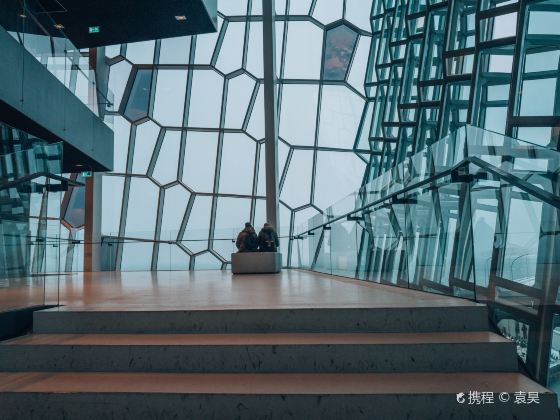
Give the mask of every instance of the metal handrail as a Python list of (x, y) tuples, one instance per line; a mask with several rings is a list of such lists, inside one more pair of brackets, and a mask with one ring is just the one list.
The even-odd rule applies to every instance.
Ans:
[(437, 174), (431, 176), (416, 183), (407, 186), (397, 191), (391, 193), (357, 209), (345, 213), (319, 225), (305, 231), (294, 236), (294, 240), (302, 237), (301, 236), (322, 228), (326, 227), (342, 219), (347, 219), (389, 200), (413, 190), (432, 183), (442, 178), (449, 176), (453, 173), (464, 167), (468, 167), (469, 164), (473, 164), (527, 193), (560, 210), (560, 197), (537, 187), (505, 171), (490, 164), (475, 156), (471, 156), (464, 159), (457, 164)]
[(27, 183), (35, 179), (42, 177), (59, 181), (68, 185), (76, 187), (84, 186), (85, 184), (65, 177), (47, 172), (37, 172), (39, 173), (30, 174), (14, 180), (4, 182), (0, 181), (0, 191), (7, 189), (14, 188), (25, 183)]

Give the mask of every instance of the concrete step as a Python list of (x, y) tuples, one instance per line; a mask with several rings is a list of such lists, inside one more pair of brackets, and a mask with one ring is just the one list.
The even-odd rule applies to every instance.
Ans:
[(245, 372), (249, 373), (282, 372), (452, 372), (460, 371), (502, 372), (516, 372), (518, 367), (514, 343), (491, 332), (462, 332), (458, 333), (280, 333), (226, 334), (95, 334), (79, 335), (57, 334), (35, 334), (0, 343), (0, 371), (87, 371), (110, 372)]
[(198, 332), (211, 333), (234, 332), (433, 332), (488, 331), (487, 307), (483, 305), (445, 306), (429, 306), (431, 302), (425, 301), (426, 306), (406, 307), (343, 308), (237, 309), (205, 310), (146, 311), (86, 310), (63, 307), (34, 312), (34, 333), (62, 333), (77, 334), (100, 333), (194, 333)]
[[(55, 419), (70, 418), (75, 420), (132, 419), (284, 419), (446, 419), (559, 419), (555, 394), (518, 373), (401, 373), (387, 374), (377, 373), (355, 374), (229, 374), (113, 373), (31, 373), (0, 373), (0, 419)], [(469, 391), (494, 393), (493, 403), (469, 404)], [(524, 392), (526, 403), (515, 403), (515, 392)], [(499, 399), (500, 393), (507, 393), (509, 401), (502, 403)], [(538, 403), (527, 403), (529, 396), (538, 398)], [(457, 401), (460, 393), (466, 394), (463, 404)]]

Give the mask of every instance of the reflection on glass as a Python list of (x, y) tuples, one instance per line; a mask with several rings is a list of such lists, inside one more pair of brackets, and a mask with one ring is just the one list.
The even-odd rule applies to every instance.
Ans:
[[(60, 241), (62, 228), (61, 211), (64, 194), (68, 189), (68, 181), (61, 181), (59, 177), (62, 171), (62, 143), (51, 144), (0, 123), (0, 311), (57, 303), (58, 276), (47, 279), (44, 274), (59, 273), (61, 268)], [(73, 188), (75, 195), (74, 205), (79, 205), (79, 186)], [(70, 196), (66, 195), (65, 200), (70, 200)]]
[[(553, 385), (558, 382), (556, 332), (542, 316), (560, 301), (559, 282), (556, 275), (560, 262), (555, 251), (559, 239), (558, 214), (560, 203), (555, 183), (550, 180), (556, 177), (560, 156), (558, 151), (467, 125), (443, 138), (382, 173), (358, 190), (327, 208), (325, 214), (319, 214), (300, 224), (291, 243), (297, 267), (395, 285), (470, 299), (490, 304), (490, 314), (497, 331), (516, 342), (518, 355), (534, 373), (536, 359), (550, 351), (550, 364), (542, 365)], [(553, 349), (547, 347), (550, 334)]]
[(529, 334), (529, 325), (526, 323), (518, 321), (513, 316), (503, 313), (504, 317), (497, 324), (498, 328), (502, 335), (512, 340), (516, 343), (517, 352), (519, 356), (523, 361), (527, 362), (527, 350)]
[(148, 111), (150, 96), (152, 74), (151, 70), (142, 69), (137, 72), (125, 110), (124, 115), (131, 120), (134, 121), (144, 118), (148, 116)]
[[(79, 228), (84, 226), (85, 220), (85, 188), (77, 187), (79, 188), (72, 188), (70, 192), (70, 199), (67, 205), (63, 220), (67, 223), (73, 228)], [(85, 182), (85, 178), (78, 176), (76, 180), (83, 183)]]
[(357, 40), (357, 33), (345, 25), (341, 25), (327, 31), (326, 38), (325, 54), (323, 64), (323, 78), (327, 80), (344, 80), (347, 73)]

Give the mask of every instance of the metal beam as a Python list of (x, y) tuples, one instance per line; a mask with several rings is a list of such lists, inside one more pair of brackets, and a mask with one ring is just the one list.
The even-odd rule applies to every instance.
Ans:
[(266, 207), (267, 221), (278, 230), (279, 228), (279, 193), (278, 170), (278, 128), (276, 63), (275, 62), (276, 55), (275, 44), (275, 0), (262, 0), (263, 18), (263, 58), (264, 80), (264, 101), (265, 123), (265, 166), (266, 188)]

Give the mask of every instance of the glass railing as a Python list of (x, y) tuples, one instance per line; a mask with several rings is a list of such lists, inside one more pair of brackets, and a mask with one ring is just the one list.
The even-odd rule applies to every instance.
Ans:
[[(96, 87), (95, 71), (91, 68), (87, 49), (84, 53), (74, 46), (64, 33), (64, 29), (53, 20), (50, 10), (46, 10), (41, 2), (37, 0), (5, 0), (0, 3), (0, 25), (62, 83), (92, 111), (98, 116), (103, 116), (103, 110), (112, 110), (112, 92), (104, 93)], [(58, 2), (50, 2), (54, 8)]]
[(182, 236), (173, 231), (163, 231), (158, 234), (159, 239), (154, 240), (154, 232), (127, 232), (127, 238), (119, 237), (117, 233), (104, 236), (101, 244), (102, 254), (103, 270), (136, 271), (159, 270), (163, 271), (225, 269), (229, 267), (231, 253), (236, 252), (235, 241), (238, 232), (233, 229), (221, 229), (212, 240), (208, 240), (208, 230), (191, 230)]
[(0, 155), (0, 188), (6, 189), (6, 186), (25, 177), (29, 177), (38, 174), (49, 174), (60, 175), (62, 172), (62, 143), (56, 143), (52, 144), (34, 144), (28, 149), (18, 151), (10, 154)]
[(298, 228), (290, 243), (292, 267), (300, 268), (474, 300), (489, 303), (493, 323), (498, 331), (516, 342), (519, 356), (535, 379), (551, 388), (560, 389), (560, 278), (556, 275), (560, 260), (560, 185), (558, 180), (560, 152), (471, 126), (466, 126), (431, 145), (336, 203)]
[[(158, 233), (158, 239), (154, 239), (154, 232), (144, 231), (126, 232), (128, 236), (119, 236), (118, 232), (104, 234), (98, 242), (84, 241), (84, 227), (69, 230), (67, 221), (60, 217), (60, 213), (52, 213), (50, 217), (54, 223), (55, 218), (64, 225), (59, 232), (34, 232), (28, 236), (28, 240), (32, 245), (43, 244), (48, 248), (57, 249), (59, 253), (57, 269), (48, 271), (52, 273), (57, 272), (64, 274), (79, 273), (84, 271), (84, 256), (88, 247), (99, 253), (100, 271), (150, 271), (213, 270), (230, 269), (231, 254), (237, 252), (236, 243), (237, 236), (241, 228), (227, 228), (215, 229), (213, 239), (208, 239), (208, 229), (189, 229), (185, 232), (163, 231)], [(279, 236), (281, 246), (288, 243), (289, 237)], [(62, 202), (66, 199), (62, 195)]]
[[(207, 229), (189, 229), (183, 232), (175, 231), (163, 231), (159, 233), (159, 240), (153, 240), (154, 232), (127, 232), (127, 237), (119, 237), (117, 232), (104, 236), (101, 245), (103, 270), (134, 271), (161, 270), (159, 271), (230, 269), (231, 254), (237, 252), (236, 239), (241, 228), (223, 228), (215, 229), (211, 240)], [(288, 241), (288, 238), (280, 238), (280, 242)]]
[[(148, 271), (152, 270), (167, 271), (229, 269), (231, 262), (231, 254), (237, 252), (236, 241), (240, 229), (230, 229), (218, 230), (212, 240), (201, 236), (208, 235), (208, 231), (195, 232), (191, 231), (178, 240), (178, 233), (169, 231), (161, 232), (157, 240), (153, 239), (153, 232), (129, 232), (130, 237), (119, 237), (117, 233), (102, 236), (100, 242), (88, 242), (83, 240), (83, 234), (70, 238), (55, 231), (45, 232), (40, 235), (30, 235), (26, 238), (33, 245), (43, 245), (52, 252), (58, 253), (57, 259), (58, 263), (53, 269), (49, 269), (49, 273), (59, 272), (65, 274), (84, 271), (84, 255), (86, 247), (98, 248), (100, 253), (101, 271)], [(288, 241), (288, 238), (280, 237), (280, 242)]]
[(0, 312), (4, 311), (44, 305), (53, 305), (58, 303), (58, 271), (60, 255), (58, 247), (51, 247), (45, 238), (60, 238), (60, 220), (54, 215), (60, 207), (61, 192), (68, 188), (69, 181), (61, 176), (62, 154), (62, 143), (55, 144), (36, 144), (28, 149), (0, 156)]

